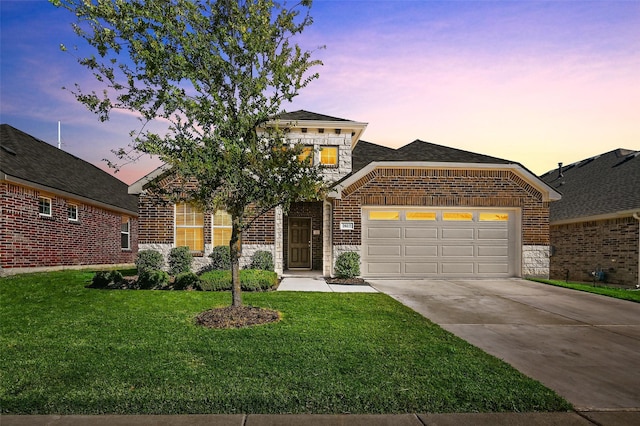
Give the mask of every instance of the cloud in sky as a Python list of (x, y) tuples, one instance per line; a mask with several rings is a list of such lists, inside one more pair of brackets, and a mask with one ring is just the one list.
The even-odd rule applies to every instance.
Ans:
[[(320, 75), (286, 110), (302, 109), (370, 123), (363, 137), (368, 141), (396, 147), (418, 139), (517, 161), (538, 174), (553, 168), (559, 160), (568, 163), (620, 147), (640, 150), (640, 2), (585, 1), (569, 2), (324, 1), (316, 0), (311, 11), (315, 22), (298, 40), (306, 49), (327, 45), (315, 55), (324, 62)], [(103, 157), (110, 157), (110, 149), (127, 146), (129, 131), (139, 126), (134, 117), (117, 112), (109, 123), (101, 123), (61, 87), (79, 83), (84, 87), (95, 87), (90, 73), (76, 64), (71, 54), (59, 52), (60, 42), (70, 46), (80, 42), (70, 29), (72, 15), (43, 2), (2, 2), (1, 120), (54, 144), (57, 120), (62, 120), (65, 149), (104, 168)], [(158, 163), (148, 161), (124, 168), (117, 176), (129, 183), (153, 169)]]

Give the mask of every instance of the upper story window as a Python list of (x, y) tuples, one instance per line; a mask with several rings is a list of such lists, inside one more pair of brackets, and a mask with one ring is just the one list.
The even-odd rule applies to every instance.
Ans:
[(176, 247), (187, 246), (191, 251), (204, 252), (204, 213), (196, 207), (187, 203), (180, 203), (175, 205), (175, 243)]
[(314, 151), (313, 146), (307, 146), (303, 147), (302, 151), (298, 156), (298, 160), (301, 162), (308, 161), (313, 162), (313, 153)]
[(121, 249), (126, 250), (130, 250), (130, 218), (123, 216), (121, 219)]
[(50, 198), (44, 197), (39, 197), (39, 214), (42, 216), (51, 217), (52, 215), (52, 202)]
[(232, 218), (230, 214), (223, 210), (219, 210), (215, 212), (213, 219), (213, 246), (229, 246), (231, 236), (232, 226)]
[(320, 149), (320, 164), (323, 166), (334, 167), (338, 167), (338, 147), (334, 146), (325, 146)]
[(71, 221), (78, 221), (78, 206), (74, 204), (68, 204), (67, 208), (67, 212), (68, 220)]

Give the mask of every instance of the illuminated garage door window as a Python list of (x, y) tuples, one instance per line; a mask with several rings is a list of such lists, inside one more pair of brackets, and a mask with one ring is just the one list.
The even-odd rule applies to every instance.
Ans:
[(444, 212), (443, 215), (443, 220), (448, 221), (472, 221), (473, 219), (473, 213), (469, 212)]
[(399, 216), (400, 216), (398, 211), (370, 211), (369, 214), (369, 220), (399, 220)]
[(485, 212), (479, 214), (479, 220), (481, 221), (508, 221), (509, 217), (508, 213)]
[(407, 211), (406, 214), (406, 219), (408, 220), (421, 221), (435, 221), (436, 219), (436, 213), (434, 212), (417, 212)]

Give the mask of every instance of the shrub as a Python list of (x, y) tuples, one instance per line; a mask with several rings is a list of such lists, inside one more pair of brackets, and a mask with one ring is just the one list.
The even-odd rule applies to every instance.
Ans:
[(96, 288), (107, 288), (111, 281), (110, 271), (99, 271), (94, 274), (92, 281), (91, 287)]
[(254, 253), (251, 260), (250, 269), (262, 270), (267, 271), (274, 271), (274, 265), (272, 253), (268, 251), (260, 250)]
[(109, 274), (109, 280), (115, 284), (120, 284), (125, 281), (123, 275), (120, 271), (116, 270), (112, 270)]
[(172, 275), (178, 275), (183, 273), (190, 272), (193, 260), (193, 256), (191, 253), (189, 248), (185, 246), (180, 247), (176, 247), (171, 249), (168, 257), (169, 269), (169, 273)]
[(185, 272), (180, 274), (175, 277), (174, 288), (176, 290), (182, 290), (190, 288), (195, 289), (200, 289), (200, 279), (195, 273), (191, 272)]
[(162, 254), (154, 250), (143, 250), (138, 252), (135, 262), (136, 266), (139, 274), (150, 271), (155, 270), (160, 270), (164, 264), (164, 260)]
[[(249, 269), (240, 271), (241, 290), (246, 291), (265, 291), (270, 289), (277, 284), (277, 275), (275, 272)], [(200, 289), (206, 291), (226, 291), (231, 290), (231, 271), (225, 271), (217, 270), (203, 273), (200, 277)]]
[(231, 270), (230, 248), (227, 246), (215, 246), (212, 252), (209, 256), (211, 259), (211, 270)]
[(167, 272), (160, 270), (151, 270), (149, 271), (145, 271), (139, 274), (138, 280), (138, 284), (139, 288), (144, 289), (149, 289), (166, 286), (169, 281), (169, 276)]
[(338, 278), (352, 278), (357, 277), (360, 273), (360, 255), (356, 252), (342, 252), (338, 257), (335, 264), (335, 273)]

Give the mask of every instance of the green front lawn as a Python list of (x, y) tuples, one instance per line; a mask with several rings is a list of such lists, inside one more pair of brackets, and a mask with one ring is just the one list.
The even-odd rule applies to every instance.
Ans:
[(554, 393), (500, 361), (452, 335), (387, 296), (380, 294), (300, 293), (284, 292), (244, 293), (245, 303), (281, 311), (281, 322), (246, 329), (216, 330), (194, 326), (194, 317), (205, 309), (230, 304), (230, 293), (207, 292), (99, 290), (85, 288), (93, 274), (82, 270), (0, 278), (0, 406), (3, 414), (194, 413), (355, 413), (553, 411), (570, 409), (570, 405)]
[(529, 280), (552, 285), (597, 294), (640, 303), (640, 291), (611, 287), (607, 287), (606, 284), (598, 283), (597, 285), (571, 282), (568, 283), (560, 280), (553, 280), (533, 278)]

